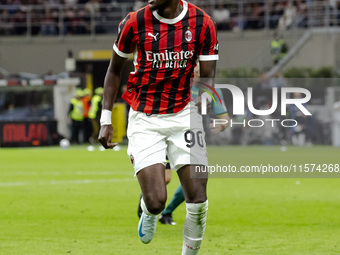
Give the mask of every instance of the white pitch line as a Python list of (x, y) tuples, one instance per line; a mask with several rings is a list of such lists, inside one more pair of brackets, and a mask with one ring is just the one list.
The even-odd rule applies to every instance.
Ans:
[(0, 187), (11, 187), (18, 186), (37, 185), (56, 185), (75, 184), (84, 184), (103, 183), (121, 182), (128, 181), (134, 181), (137, 179), (133, 178), (120, 178), (118, 179), (101, 179), (95, 180), (97, 179), (81, 180), (72, 180), (56, 181), (52, 180), (52, 181), (29, 182), (16, 182), (0, 183)]
[(11, 173), (7, 175), (9, 176), (13, 176), (13, 175), (17, 176), (18, 175), (25, 176), (52, 175), (56, 176), (67, 175), (92, 175), (97, 176), (101, 175), (105, 176), (110, 175), (126, 175), (131, 176), (133, 173), (125, 171), (126, 172), (120, 171), (121, 172), (111, 171), (98, 172), (94, 171), (80, 171), (73, 173), (53, 171), (45, 172), (32, 172), (26, 171), (28, 172), (22, 171), (18, 172), (9, 172)]
[(129, 175), (129, 176), (133, 175), (133, 171), (128, 171), (130, 172), (124, 171), (126, 172), (120, 171), (121, 172), (109, 171), (98, 172), (92, 171), (79, 171), (75, 173), (78, 175)]

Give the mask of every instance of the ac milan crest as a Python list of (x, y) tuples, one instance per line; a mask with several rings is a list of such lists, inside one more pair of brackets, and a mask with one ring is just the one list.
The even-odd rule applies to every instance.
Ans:
[(189, 43), (192, 39), (192, 34), (190, 30), (187, 30), (185, 33), (185, 38)]
[(130, 156), (130, 160), (132, 164), (133, 166), (134, 164), (134, 157), (131, 153)]

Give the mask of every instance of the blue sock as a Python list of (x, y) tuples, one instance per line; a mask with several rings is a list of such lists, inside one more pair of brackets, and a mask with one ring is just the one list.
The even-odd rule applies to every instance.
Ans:
[(169, 204), (166, 208), (162, 213), (163, 214), (171, 213), (185, 200), (183, 190), (181, 184), (176, 190), (174, 194), (174, 196)]

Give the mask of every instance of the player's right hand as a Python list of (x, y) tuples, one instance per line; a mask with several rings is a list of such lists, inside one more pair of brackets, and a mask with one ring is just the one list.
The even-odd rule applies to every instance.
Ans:
[(99, 141), (105, 149), (111, 149), (117, 145), (119, 144), (117, 143), (112, 143), (113, 131), (112, 125), (105, 125), (101, 126), (98, 139)]

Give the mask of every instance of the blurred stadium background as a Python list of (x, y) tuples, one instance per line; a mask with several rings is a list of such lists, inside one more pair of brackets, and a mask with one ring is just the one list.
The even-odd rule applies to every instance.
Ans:
[[(145, 5), (146, 1), (77, 1), (1, 1), (0, 10), (1, 15), (0, 22), (0, 108), (1, 146), (12, 146), (26, 138), (14, 140), (10, 137), (12, 133), (21, 132), (19, 127), (7, 125), (8, 139), (4, 139), (3, 124), (20, 121), (29, 129), (27, 122), (33, 122), (37, 126), (42, 120), (45, 124), (39, 130), (49, 134), (44, 142), (34, 138), (27, 142), (22, 141), (21, 145), (57, 144), (62, 137), (70, 138), (69, 120), (67, 114), (70, 100), (73, 96), (76, 87), (88, 88), (93, 92), (98, 87), (103, 86), (103, 80), (112, 52), (111, 48), (115, 38), (118, 24), (128, 12)], [(340, 1), (273, 1), (243, 0), (241, 1), (192, 1), (208, 12), (216, 20), (219, 31), (220, 51), (217, 78), (227, 78), (229, 83), (233, 82), (233, 78), (257, 78), (258, 82), (253, 82), (256, 93), (255, 105), (260, 108), (270, 101), (270, 91), (271, 87), (294, 86), (307, 87), (313, 94), (308, 106), (314, 115), (305, 122), (311, 123), (304, 131), (306, 137), (303, 143), (340, 145), (338, 134), (333, 130), (339, 130), (337, 117), (339, 110), (340, 93), (339, 89), (340, 51)], [(265, 143), (266, 136), (254, 141), (245, 138), (244, 130), (235, 130), (226, 143), (231, 144)], [(125, 66), (122, 82), (122, 92), (129, 73), (133, 68), (132, 59)], [(274, 144), (283, 143), (292, 144), (292, 131), (279, 141), (270, 141)], [(284, 41), (284, 50), (280, 53), (272, 42)], [(228, 108), (232, 110), (232, 98), (224, 91)], [(123, 136), (124, 124), (117, 131)], [(234, 82), (242, 83), (242, 79)]]
[[(119, 150), (102, 152), (96, 144), (92, 145), (81, 135), (79, 145), (72, 145), (66, 151), (57, 146), (62, 138), (71, 139), (69, 106), (77, 88), (89, 88), (93, 95), (96, 88), (102, 87), (119, 23), (128, 13), (145, 5), (147, 1), (95, 0), (0, 0), (0, 195), (2, 203), (0, 210), (0, 254), (179, 254), (185, 209), (182, 205), (173, 217), (178, 223), (176, 227), (159, 225), (155, 240), (148, 246), (140, 244), (136, 234), (137, 222), (136, 208), (139, 196), (139, 188), (126, 153), (126, 106), (119, 96), (113, 115), (115, 139), (122, 144)], [(296, 129), (283, 128), (269, 129), (230, 128), (216, 136), (208, 136), (208, 152), (235, 165), (249, 165), (269, 162), (273, 164), (339, 163), (340, 127), (340, 0), (277, 1), (243, 0), (196, 1), (190, 1), (203, 8), (216, 20), (219, 35), (220, 57), (217, 66), (217, 78), (221, 81), (245, 87), (251, 85), (254, 90), (254, 105), (261, 110), (270, 105), (272, 87), (304, 87), (311, 91), (313, 97), (306, 106), (314, 115), (306, 117), (288, 109), (288, 117), (296, 118), (301, 125)], [(209, 194), (210, 205), (207, 231), (201, 254), (340, 254), (339, 179), (307, 179), (210, 179)], [(134, 68), (130, 59), (124, 68), (120, 94), (124, 91), (128, 73)], [(241, 121), (240, 116), (232, 116), (232, 96), (223, 90), (225, 100), (232, 119)], [(169, 198), (180, 183), (173, 173), (173, 180), (168, 187)], [(284, 40), (285, 47), (278, 50), (274, 41)], [(247, 114), (242, 119), (258, 118)], [(271, 117), (278, 117), (278, 112)]]

